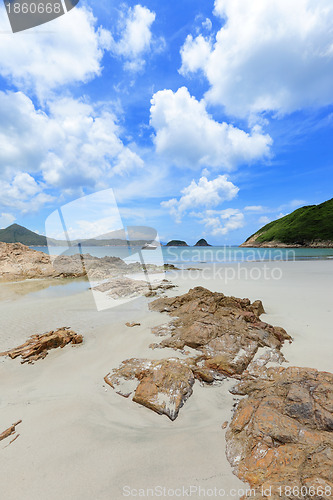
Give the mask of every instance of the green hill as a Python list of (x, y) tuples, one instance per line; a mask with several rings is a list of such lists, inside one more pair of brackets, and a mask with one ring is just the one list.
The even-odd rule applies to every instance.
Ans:
[[(48, 239), (44, 236), (38, 234), (24, 227), (17, 224), (14, 224), (4, 229), (0, 230), (0, 242), (11, 243), (21, 243), (27, 246), (68, 246), (67, 242), (50, 238)], [(144, 244), (152, 242), (145, 240), (133, 240), (129, 241), (118, 238), (119, 239), (98, 239), (76, 240), (71, 241), (71, 245), (74, 246), (80, 243), (85, 246), (127, 246), (129, 245), (142, 247)]]
[(28, 246), (47, 246), (47, 241), (46, 237), (33, 232), (17, 224), (13, 224), (5, 229), (0, 230), (0, 241), (7, 243), (14, 243), (18, 242)]
[(333, 246), (333, 198), (319, 205), (312, 205), (303, 207), (296, 210), (290, 214), (266, 225), (249, 238), (241, 246), (251, 247), (266, 246), (307, 246), (318, 247)]

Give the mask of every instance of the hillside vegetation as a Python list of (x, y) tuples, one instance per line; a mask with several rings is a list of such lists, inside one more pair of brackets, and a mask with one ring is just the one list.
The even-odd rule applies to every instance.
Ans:
[(47, 241), (46, 237), (33, 232), (17, 224), (13, 224), (5, 229), (0, 230), (0, 241), (7, 243), (21, 243), (28, 246), (47, 246)]
[(333, 245), (333, 198), (319, 205), (312, 205), (303, 207), (296, 210), (290, 214), (266, 225), (249, 238), (240, 246), (274, 246), (274, 244), (284, 244), (288, 246), (329, 246)]

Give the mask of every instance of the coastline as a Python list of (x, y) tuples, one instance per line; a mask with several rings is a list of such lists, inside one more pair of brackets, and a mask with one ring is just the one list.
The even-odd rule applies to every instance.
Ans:
[[(70, 347), (50, 352), (48, 357), (32, 366), (21, 365), (19, 361), (0, 357), (0, 379), (2, 422), (9, 424), (21, 418), (20, 437), (13, 445), (1, 450), (0, 465), (6, 480), (3, 493), (9, 500), (23, 497), (29, 500), (68, 498), (92, 499), (122, 499), (122, 486), (145, 487), (160, 485), (170, 487), (194, 484), (206, 487), (241, 488), (245, 485), (233, 475), (225, 456), (224, 430), (220, 427), (225, 420), (230, 421), (234, 397), (227, 391), (235, 383), (223, 381), (219, 387), (202, 387), (195, 381), (196, 388), (175, 422), (120, 397), (104, 385), (103, 376), (123, 360), (130, 357), (160, 358), (181, 355), (170, 349), (152, 351), (148, 346), (154, 340), (150, 328), (169, 320), (166, 316), (148, 310), (148, 299), (142, 298), (114, 309), (97, 313), (89, 290), (68, 294), (64, 288), (64, 293), (53, 296), (45, 293), (10, 296), (3, 293), (0, 308), (3, 324), (3, 333), (0, 340), (0, 351), (22, 343), (30, 335), (66, 325), (84, 335), (84, 344), (77, 349)], [(230, 295), (262, 300), (266, 311), (263, 320), (286, 329), (295, 340), (291, 345), (285, 344), (283, 351), (291, 366), (305, 366), (330, 371), (332, 346), (331, 328), (333, 267), (331, 261), (298, 261), (300, 262), (242, 263), (246, 269), (280, 266), (282, 277), (278, 280), (245, 279), (242, 274), (226, 282), (217, 274), (218, 269), (205, 264), (199, 267), (209, 270), (204, 274), (187, 272), (169, 272), (167, 277), (179, 287), (167, 293), (169, 297), (179, 295), (198, 285)], [(141, 327), (136, 329), (126, 328), (125, 321), (140, 321)], [(22, 282), (9, 287), (23, 287)], [(237, 264), (227, 265), (236, 270)]]
[(256, 244), (256, 238), (251, 238), (238, 246), (241, 248), (305, 248), (303, 249), (310, 248), (315, 248), (328, 249), (333, 248), (333, 241), (314, 241), (309, 243), (305, 245), (297, 244), (290, 244), (284, 243), (277, 241), (271, 241), (259, 243), (258, 241)]

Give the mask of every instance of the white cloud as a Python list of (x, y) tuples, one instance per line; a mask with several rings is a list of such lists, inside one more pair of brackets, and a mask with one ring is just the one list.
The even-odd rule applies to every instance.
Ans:
[(13, 209), (18, 210), (24, 213), (29, 212), (34, 212), (41, 208), (45, 204), (54, 200), (52, 196), (43, 192), (44, 185), (37, 182), (32, 176), (25, 172), (18, 172), (11, 182), (2, 181), (0, 185), (0, 202), (2, 206), (9, 207)]
[(219, 235), (225, 235), (230, 232), (242, 228), (244, 225), (244, 216), (242, 212), (237, 209), (233, 209), (229, 208), (224, 210), (207, 210), (202, 213), (192, 214), (200, 219), (200, 223), (204, 224), (206, 229), (214, 236)]
[(30, 99), (24, 93), (0, 92), (0, 171), (3, 178), (10, 182), (16, 172), (38, 173), (49, 186), (64, 188), (103, 187), (110, 176), (117, 174), (123, 174), (143, 166), (143, 160), (119, 139), (121, 131), (114, 115), (105, 106), (102, 110), (85, 102), (71, 98), (63, 98), (48, 103), (48, 114), (36, 108)]
[(222, 18), (223, 26), (216, 36), (215, 43), (208, 53), (210, 41), (200, 35), (196, 38), (188, 37), (181, 51), (182, 59), (181, 73), (185, 74), (201, 69), (207, 78), (210, 85), (206, 98), (210, 103), (224, 105), (229, 114), (244, 117), (264, 111), (272, 111), (282, 114), (313, 106), (324, 106), (332, 103), (333, 71), (333, 5), (331, 0), (260, 0), (244, 2), (243, 0), (215, 0), (215, 14)]
[(153, 44), (155, 49), (159, 49), (164, 44), (163, 40), (158, 41), (152, 36), (151, 27), (155, 20), (156, 14), (145, 7), (138, 4), (131, 8), (124, 14), (120, 24), (120, 30), (119, 37), (116, 42), (113, 38), (111, 45), (111, 52), (116, 55), (122, 57), (125, 61), (124, 65), (125, 69), (132, 71), (138, 71), (142, 69), (145, 64), (144, 56), (149, 52)]
[(263, 216), (259, 218), (259, 224), (264, 225), (269, 224), (267, 223), (271, 222), (271, 219), (270, 218), (266, 216)]
[(281, 210), (290, 209), (294, 210), (305, 205), (306, 203), (306, 201), (301, 199), (294, 199), (287, 203), (281, 205), (276, 209), (280, 211)]
[(205, 21), (202, 22), (202, 27), (208, 31), (211, 31), (212, 29), (212, 21), (208, 18), (206, 18)]
[(205, 67), (206, 63), (209, 58), (211, 54), (212, 48), (212, 44), (211, 39), (203, 37), (201, 34), (194, 38), (191, 34), (187, 36), (185, 43), (181, 50), (182, 64), (180, 71), (181, 74), (185, 75), (191, 72), (195, 72)]
[(0, 216), (0, 229), (5, 228), (12, 224), (16, 219), (17, 218), (13, 215), (8, 213), (1, 213)]
[(187, 87), (182, 87), (175, 93), (171, 90), (165, 90), (155, 93), (151, 101), (151, 117), (150, 122), (156, 133), (154, 137), (157, 152), (163, 155), (177, 166), (195, 168), (206, 166), (230, 170), (242, 163), (248, 163), (264, 158), (269, 155), (269, 151), (272, 140), (269, 135), (264, 135), (258, 126), (254, 127), (250, 134), (225, 122), (221, 123), (216, 121), (208, 114), (204, 101), (200, 102), (190, 95)]
[(190, 185), (186, 187), (181, 191), (182, 195), (179, 200), (174, 198), (161, 203), (164, 208), (168, 208), (170, 212), (175, 218), (177, 222), (180, 222), (183, 214), (190, 209), (195, 208), (199, 206), (208, 207), (216, 206), (224, 201), (233, 199), (237, 194), (239, 190), (232, 182), (228, 181), (226, 175), (219, 175), (215, 180), (208, 181), (206, 177), (201, 177), (197, 184), (193, 179)]
[(243, 209), (246, 211), (251, 212), (262, 212), (266, 210), (265, 207), (264, 207), (260, 205), (254, 205), (250, 206), (247, 206)]
[(51, 90), (57, 89), (61, 86), (79, 82), (86, 82), (99, 75), (102, 69), (101, 64), (104, 50), (110, 47), (111, 39), (110, 33), (101, 27), (96, 28), (96, 20), (89, 9), (83, 7), (73, 9), (68, 13), (48, 23), (48, 29), (33, 28), (26, 32), (11, 34), (8, 20), (2, 10), (0, 20), (1, 41), (3, 49), (0, 53), (0, 74), (21, 89), (32, 90), (42, 98), (48, 96)]

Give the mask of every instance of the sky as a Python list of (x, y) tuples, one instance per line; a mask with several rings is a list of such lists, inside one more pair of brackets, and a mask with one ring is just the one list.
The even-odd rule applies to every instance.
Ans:
[[(59, 18), (36, 28), (12, 34), (4, 7), (0, 7), (0, 228), (16, 223), (45, 235), (45, 222), (54, 211), (84, 196), (112, 188), (123, 225), (154, 227), (162, 240), (181, 239), (193, 245), (201, 236), (214, 245), (239, 244), (265, 224), (289, 213), (302, 205), (317, 204), (332, 198), (333, 175), (332, 140), (333, 116), (333, 5), (331, 0), (172, 0), (146, 0), (141, 3), (102, 0), (79, 2), (78, 6)], [(96, 224), (107, 233), (102, 217)]]

